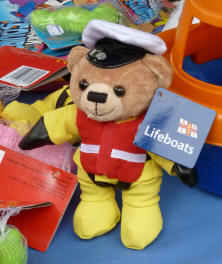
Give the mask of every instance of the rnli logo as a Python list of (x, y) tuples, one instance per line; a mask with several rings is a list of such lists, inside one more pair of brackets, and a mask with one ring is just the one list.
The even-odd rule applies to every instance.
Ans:
[(195, 124), (193, 124), (182, 118), (181, 117), (179, 122), (178, 129), (178, 133), (194, 138), (197, 138), (197, 125)]

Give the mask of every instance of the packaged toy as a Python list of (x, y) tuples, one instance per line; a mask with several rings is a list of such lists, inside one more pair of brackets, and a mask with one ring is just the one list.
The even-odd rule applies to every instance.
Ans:
[(124, 15), (116, 8), (112, 2), (106, 2), (101, 4), (93, 5), (72, 6), (70, 5), (61, 7), (57, 7), (46, 9), (39, 9), (32, 12), (30, 18), (31, 23), (39, 36), (51, 49), (59, 49), (75, 45), (78, 45), (82, 43), (81, 39), (83, 30), (91, 19), (99, 19), (116, 23), (122, 23), (127, 18), (123, 19)]

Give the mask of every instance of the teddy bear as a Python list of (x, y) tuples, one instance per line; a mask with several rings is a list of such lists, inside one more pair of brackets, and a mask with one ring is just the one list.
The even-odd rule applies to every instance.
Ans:
[[(193, 187), (196, 183), (197, 177), (194, 169), (189, 169), (136, 146), (132, 143), (152, 99), (158, 87), (168, 88), (171, 83), (173, 72), (169, 63), (162, 55), (166, 49), (165, 43), (157, 36), (122, 25), (100, 20), (91, 20), (85, 29), (82, 38), (85, 46), (77, 46), (72, 49), (68, 57), (68, 68), (71, 74), (70, 85), (70, 93), (73, 103), (67, 104), (54, 110), (46, 112), (20, 142), (19, 146), (23, 149), (30, 149), (47, 144), (61, 144), (67, 141), (80, 144), (74, 155), (74, 160), (78, 167), (77, 176), (81, 191), (81, 200), (75, 211), (73, 219), (74, 231), (81, 239), (90, 239), (105, 234), (114, 228), (121, 219), (121, 241), (128, 248), (140, 250), (146, 247), (157, 237), (161, 230), (163, 221), (159, 205), (159, 193), (162, 180), (162, 168), (171, 175), (177, 175), (186, 184)], [(115, 198), (115, 188), (120, 188), (122, 192), (122, 208), (121, 213)]]

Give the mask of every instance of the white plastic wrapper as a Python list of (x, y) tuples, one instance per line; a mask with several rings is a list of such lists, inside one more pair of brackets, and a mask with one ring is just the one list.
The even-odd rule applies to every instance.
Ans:
[[(174, 11), (171, 14), (166, 24), (163, 29), (163, 31), (169, 30), (177, 27), (179, 23), (179, 21), (183, 8), (184, 4), (184, 0), (181, 0), (181, 1)], [(199, 20), (196, 18), (194, 18), (192, 23), (194, 24), (195, 23), (199, 23)]]

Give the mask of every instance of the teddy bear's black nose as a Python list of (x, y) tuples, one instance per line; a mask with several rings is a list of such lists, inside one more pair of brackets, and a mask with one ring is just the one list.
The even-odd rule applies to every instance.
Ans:
[(89, 93), (88, 91), (87, 99), (90, 101), (97, 103), (105, 103), (107, 99), (107, 96), (109, 96), (105, 93), (96, 92), (90, 91)]

